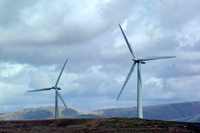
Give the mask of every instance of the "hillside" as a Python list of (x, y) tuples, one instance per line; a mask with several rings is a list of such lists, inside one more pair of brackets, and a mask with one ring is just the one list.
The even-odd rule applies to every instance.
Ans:
[[(144, 117), (145, 119), (164, 120), (181, 121), (196, 122), (200, 122), (200, 102), (186, 102), (182, 103), (178, 103), (159, 105), (150, 106), (146, 106), (143, 108), (144, 112)], [(137, 113), (137, 108), (118, 108), (101, 110), (93, 111), (88, 111), (80, 110), (68, 107), (68, 109), (66, 109), (62, 106), (60, 106), (59, 109), (59, 117), (62, 118), (100, 118), (121, 117), (127, 117), (132, 118), (136, 117)], [(49, 119), (54, 117), (54, 107), (43, 107), (41, 108), (32, 108), (20, 110), (13, 112), (4, 114), (0, 114), (0, 119), (5, 120), (20, 120), (41, 119)]]
[[(186, 121), (194, 121), (199, 122), (200, 120), (200, 102), (186, 102), (182, 103), (178, 103), (168, 104), (149, 106), (144, 106), (143, 108), (144, 118), (148, 119), (167, 120)], [(110, 109), (95, 111), (94, 112), (98, 114), (99, 113), (101, 117), (109, 118), (110, 117), (136, 117), (137, 115), (137, 108), (113, 108), (115, 109)]]
[(4, 121), (0, 121), (0, 132), (64, 132), (75, 133), (86, 132), (90, 133), (95, 132), (95, 133), (102, 132), (156, 132), (199, 132), (200, 130), (200, 123), (180, 123), (167, 121), (155, 120), (140, 119), (134, 118), (74, 118), (72, 119), (60, 119), (38, 120), (20, 120)]
[[(3, 114), (0, 115), (0, 119), (3, 120), (23, 120), (40, 119), (47, 119), (54, 118), (54, 107), (52, 106), (48, 107), (34, 108), (31, 108), (25, 109), (12, 112)], [(94, 114), (96, 113), (90, 113), (90, 112), (77, 109), (76, 109), (69, 107), (67, 109), (63, 106), (59, 106), (59, 116), (60, 118), (67, 117), (71, 117), (75, 118), (78, 117), (99, 117)]]

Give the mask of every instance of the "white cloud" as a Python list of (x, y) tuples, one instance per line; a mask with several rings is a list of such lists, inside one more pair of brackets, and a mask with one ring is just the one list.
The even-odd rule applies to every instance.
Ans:
[(21, 71), (24, 67), (24, 65), (20, 64), (15, 64), (5, 63), (1, 63), (0, 65), (1, 69), (2, 67), (3, 69), (0, 74), (1, 74), (2, 77), (7, 77), (11, 76), (20, 72), (20, 69)]
[(188, 24), (184, 26), (180, 33), (178, 33), (177, 38), (177, 39), (179, 42), (180, 47), (184, 47), (184, 46), (188, 45), (192, 47), (194, 47), (195, 43), (199, 41), (200, 41), (200, 37), (199, 39), (200, 33), (200, 28), (199, 24), (200, 20), (198, 19), (196, 19), (194, 20)]
[(115, 78), (113, 79), (116, 81), (118, 81), (116, 82), (122, 85), (124, 82), (126, 78), (127, 77), (123, 76), (120, 75)]

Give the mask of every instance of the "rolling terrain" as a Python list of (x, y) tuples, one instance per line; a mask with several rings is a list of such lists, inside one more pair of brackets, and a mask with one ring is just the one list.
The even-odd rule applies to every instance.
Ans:
[[(149, 106), (144, 106), (143, 110), (144, 112), (144, 118), (147, 119), (158, 120), (177, 121), (198, 122), (200, 122), (200, 102), (186, 102), (182, 103), (178, 103), (168, 104)], [(80, 110), (68, 107), (68, 109), (66, 109), (62, 106), (60, 106), (59, 109), (59, 117), (62, 118), (102, 118), (121, 117), (125, 117), (132, 118), (136, 117), (137, 113), (137, 108), (118, 108), (108, 109), (93, 111), (88, 111)], [(0, 114), (0, 119), (3, 120), (21, 120), (42, 119), (49, 119), (54, 118), (54, 107), (43, 107), (41, 108), (32, 108), (20, 110), (8, 113), (2, 114)]]
[(151, 120), (135, 118), (73, 118), (69, 119), (64, 118), (66, 119), (59, 119), (37, 120), (14, 120), (8, 121), (6, 120), (0, 121), (0, 132), (62, 132), (79, 133), (84, 132), (89, 133), (96, 132), (94, 133), (103, 132), (122, 132), (120, 133), (127, 132), (160, 132), (185, 132), (183, 133), (192, 132), (199, 132), (200, 130), (200, 123), (180, 123), (167, 121), (155, 120)]

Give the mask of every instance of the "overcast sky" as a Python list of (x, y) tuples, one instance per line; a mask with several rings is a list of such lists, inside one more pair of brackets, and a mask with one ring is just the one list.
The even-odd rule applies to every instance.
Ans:
[[(200, 86), (199, 88), (200, 77), (200, 0), (194, 0), (119, 0), (58, 0), (54, 1), (48, 0), (0, 0), (0, 113), (10, 112), (15, 110), (33, 107), (54, 106), (54, 98), (55, 94), (54, 90), (40, 92), (28, 93), (27, 90), (44, 88), (54, 86), (61, 69), (66, 59), (69, 59), (59, 83), (60, 91), (67, 105), (71, 107), (89, 111), (101, 109), (123, 107), (136, 107), (137, 92), (136, 85), (136, 72), (135, 70), (120, 98), (119, 101), (116, 101), (117, 96), (129, 71), (132, 64), (132, 57), (130, 53), (119, 28), (120, 22), (133, 49), (134, 53), (137, 57), (158, 56), (173, 55), (177, 57), (173, 59), (149, 61), (142, 68), (143, 98), (143, 105), (151, 105), (200, 100)], [(59, 105), (63, 105), (59, 100)]]

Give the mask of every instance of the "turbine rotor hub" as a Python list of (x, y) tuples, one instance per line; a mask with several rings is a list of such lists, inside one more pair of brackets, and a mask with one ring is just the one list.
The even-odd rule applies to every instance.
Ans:
[(137, 63), (141, 62), (141, 64), (145, 64), (146, 62), (138, 60), (139, 59), (131, 59)]
[(135, 58), (131, 59), (136, 62), (139, 61)]

